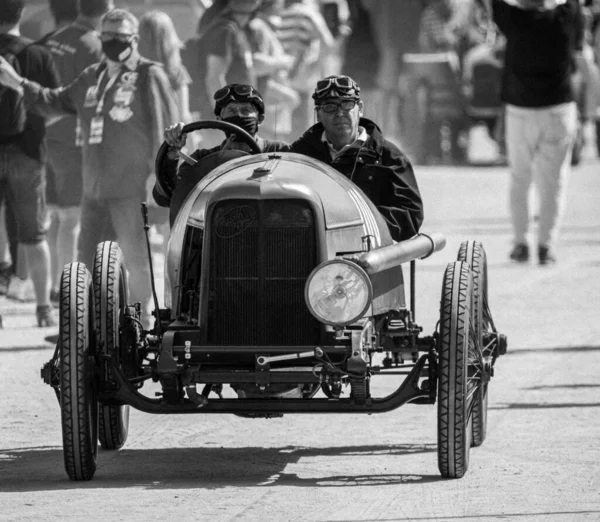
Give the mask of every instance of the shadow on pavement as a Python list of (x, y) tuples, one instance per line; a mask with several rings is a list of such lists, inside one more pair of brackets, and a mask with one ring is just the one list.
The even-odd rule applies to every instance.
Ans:
[(513, 349), (509, 348), (507, 355), (513, 355), (537, 353), (562, 353), (591, 352), (600, 351), (600, 346), (582, 345), (580, 346), (572, 346), (550, 347), (537, 348)]
[[(386, 472), (395, 467), (401, 468), (399, 457), (420, 453), (436, 453), (436, 444), (402, 444), (396, 445), (347, 446), (318, 448), (281, 447), (277, 448), (244, 447), (238, 448), (208, 448), (124, 449), (115, 452), (99, 450), (97, 472), (91, 482), (71, 482), (64, 471), (62, 448), (20, 448), (0, 450), (0, 490), (7, 492), (22, 492), (79, 489), (138, 487), (162, 489), (181, 488), (217, 489), (230, 486), (259, 487), (279, 484), (300, 487), (326, 487), (398, 485), (413, 483), (428, 483), (444, 480), (439, 476), (398, 473), (384, 473), (374, 464), (373, 474), (347, 474), (348, 468), (352, 469), (352, 457), (359, 457), (363, 462), (366, 456), (396, 458), (387, 465)], [(339, 475), (319, 476), (319, 469), (306, 465), (302, 466), (302, 477), (292, 470), (286, 471), (286, 467), (297, 463), (300, 459), (313, 457), (335, 457), (336, 469), (343, 468), (346, 472)]]
[(492, 410), (521, 409), (548, 409), (571, 408), (595, 408), (600, 407), (600, 402), (591, 403), (579, 402), (581, 403), (573, 402), (568, 402), (566, 403), (520, 403), (500, 404), (496, 406), (490, 406), (489, 409)]
[(546, 385), (536, 386), (525, 388), (527, 390), (543, 390), (548, 389), (550, 390), (559, 388), (560, 389), (572, 389), (595, 388), (600, 388), (600, 383), (582, 383), (580, 384), (566, 384)]
[[(541, 512), (517, 513), (508, 513), (504, 512), (496, 514), (463, 515), (451, 516), (444, 516), (443, 520), (485, 520), (489, 519), (514, 520), (520, 517), (526, 517), (530, 520), (537, 516), (536, 520), (549, 520), (549, 517), (567, 516), (588, 515), (598, 514), (600, 511), (594, 510), (583, 510), (579, 511), (563, 511)], [(439, 521), (443, 519), (439, 517), (415, 517), (411, 516), (409, 520), (422, 522), (433, 521)], [(379, 522), (393, 519), (380, 518), (374, 519), (366, 519), (362, 518), (354, 520), (348, 518), (346, 522), (373, 522)]]

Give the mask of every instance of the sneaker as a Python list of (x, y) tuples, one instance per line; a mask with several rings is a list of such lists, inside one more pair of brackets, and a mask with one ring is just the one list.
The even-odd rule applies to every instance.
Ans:
[(22, 302), (35, 302), (36, 298), (33, 283), (31, 279), (22, 279), (15, 275), (12, 275), (10, 279), (6, 296), (7, 298)]
[(539, 264), (542, 265), (553, 264), (557, 262), (557, 260), (549, 246), (539, 245), (538, 250), (538, 254)]
[(510, 259), (522, 263), (526, 263), (529, 259), (529, 249), (528, 245), (524, 244), (517, 244), (509, 254)]
[(36, 311), (37, 322), (39, 327), (49, 327), (56, 326), (58, 323), (53, 307), (50, 305), (44, 305), (40, 306), (37, 306)]

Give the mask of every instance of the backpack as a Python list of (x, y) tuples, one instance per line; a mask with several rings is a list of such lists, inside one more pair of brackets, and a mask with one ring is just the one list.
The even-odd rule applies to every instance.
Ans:
[[(0, 128), (0, 142), (15, 137), (23, 133), (26, 125), (27, 115), (24, 100), (22, 93), (7, 87), (0, 86), (0, 112), (3, 122)], [(22, 51), (27, 45), (22, 42), (10, 46), (11, 44), (5, 45), (0, 51), (0, 55), (5, 58), (18, 74), (22, 74), (16, 55)]]
[[(206, 54), (203, 49), (206, 36), (211, 34), (213, 29), (220, 25), (226, 26), (230, 25), (237, 27), (233, 21), (219, 17), (207, 25), (201, 33), (186, 40), (184, 47), (181, 51), (181, 55), (182, 63), (187, 70), (192, 81), (189, 90), (189, 103), (190, 111), (195, 112), (200, 112), (203, 119), (209, 119), (214, 117), (211, 109), (212, 99), (212, 93), (208, 93), (205, 86), (206, 66)], [(202, 113), (210, 109), (208, 114)]]

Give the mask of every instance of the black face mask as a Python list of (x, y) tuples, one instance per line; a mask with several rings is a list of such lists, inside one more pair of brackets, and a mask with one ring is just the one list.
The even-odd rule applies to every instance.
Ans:
[[(241, 128), (247, 132), (254, 137), (257, 132), (258, 128), (258, 118), (254, 116), (244, 116), (236, 115), (221, 119), (224, 121), (233, 124)], [(229, 138), (232, 133), (230, 132), (225, 132), (226, 136)]]
[(113, 40), (103, 41), (102, 44), (102, 49), (107, 58), (115, 62), (124, 62), (130, 57), (133, 50), (131, 41), (127, 41), (125, 42), (118, 39), (111, 39)]

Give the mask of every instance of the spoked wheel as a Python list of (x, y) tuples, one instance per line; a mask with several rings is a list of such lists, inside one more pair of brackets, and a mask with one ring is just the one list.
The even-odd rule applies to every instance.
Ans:
[(438, 372), (438, 465), (443, 478), (461, 478), (468, 469), (472, 430), (470, 419), (477, 385), (476, 379), (472, 377), (474, 371), (469, 361), (473, 358), (475, 349), (474, 337), (470, 333), (472, 315), (471, 311), (473, 296), (473, 281), (471, 271), (468, 265), (462, 262), (450, 263), (445, 271), (441, 298), (440, 327), (438, 347), (439, 357)]
[[(111, 358), (120, 367), (122, 359), (120, 337), (121, 323), (124, 318), (124, 310), (127, 305), (128, 293), (127, 276), (122, 252), (117, 243), (108, 241), (99, 244), (96, 251), (94, 261), (93, 280), (95, 299), (95, 312), (97, 332), (97, 342), (98, 350)], [(129, 419), (129, 405), (101, 404), (99, 406), (99, 440), (103, 449), (114, 450), (121, 448), (126, 441), (128, 435)], [(103, 378), (105, 382), (109, 379), (108, 368)]]
[(484, 345), (484, 334), (493, 331), (493, 322), (487, 305), (488, 285), (486, 253), (481, 243), (474, 241), (466, 241), (461, 244), (458, 255), (458, 260), (467, 263), (471, 269), (473, 280), (473, 300), (471, 330), (475, 338), (477, 346), (474, 352), (475, 357), (468, 362), (475, 370), (474, 378), (480, 378), (474, 393), (472, 420), (472, 446), (476, 447), (481, 445), (485, 440), (487, 429), (488, 391), (489, 373), (491, 369), (492, 353), (489, 348)]
[(60, 397), (65, 469), (71, 480), (90, 480), (94, 475), (96, 468), (98, 437), (98, 407), (95, 382), (94, 305), (92, 281), (90, 274), (83, 263), (71, 263), (64, 268), (61, 280), (60, 303), (60, 330), (59, 334), (60, 358)]

